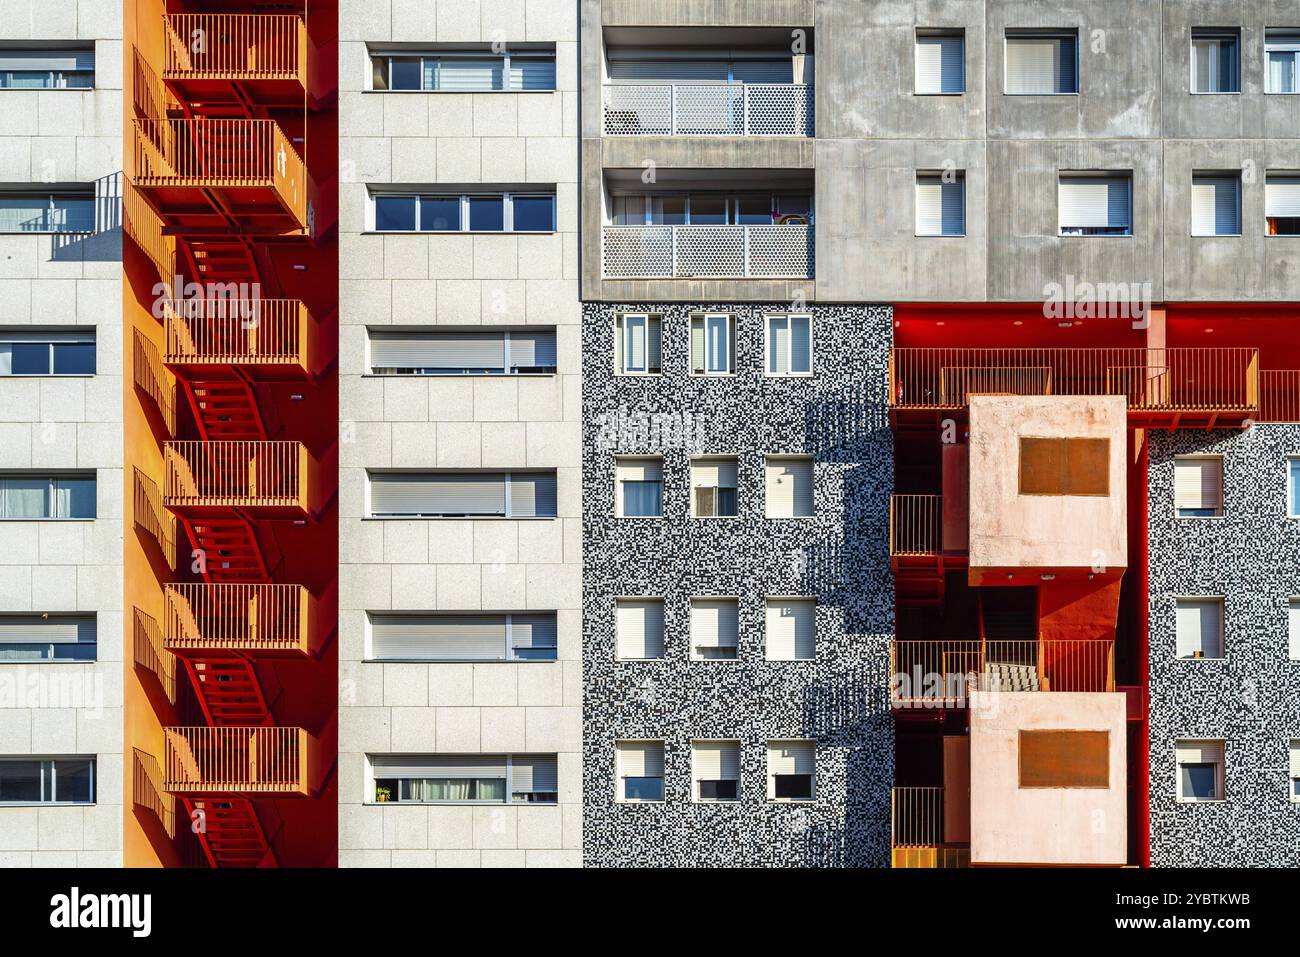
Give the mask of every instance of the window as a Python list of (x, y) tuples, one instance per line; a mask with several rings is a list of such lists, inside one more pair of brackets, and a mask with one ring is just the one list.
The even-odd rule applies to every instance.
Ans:
[(767, 746), (768, 788), (768, 799), (772, 801), (812, 801), (815, 795), (815, 744), (810, 741), (770, 741)]
[(746, 193), (740, 194), (713, 193), (677, 194), (617, 194), (612, 197), (612, 224), (622, 226), (663, 225), (806, 225), (812, 222), (812, 197), (808, 194)]
[(651, 660), (664, 658), (664, 615), (662, 599), (621, 599), (616, 602), (616, 639), (617, 657), (621, 660)]
[(375, 191), (372, 195), (372, 230), (380, 232), (555, 232), (555, 195), (543, 193), (437, 194), (411, 194)]
[(1219, 801), (1224, 799), (1224, 781), (1225, 775), (1224, 740), (1178, 740), (1175, 745), (1177, 768), (1177, 801), (1184, 802)]
[(814, 513), (812, 458), (804, 456), (784, 456), (768, 455), (765, 460), (765, 483), (766, 517), (779, 518), (811, 517)]
[(734, 329), (731, 315), (725, 314), (707, 314), (692, 317), (690, 342), (691, 370), (693, 375), (725, 375), (734, 372), (733, 358), (734, 348)]
[(694, 741), (692, 745), (693, 800), (700, 802), (735, 801), (739, 799), (740, 765), (740, 743), (736, 741)]
[(557, 627), (555, 613), (458, 613), (370, 612), (369, 617), (370, 661), (552, 661), (556, 659)]
[(95, 661), (97, 656), (97, 618), (93, 615), (46, 614), (0, 614), (0, 662), (63, 661)]
[(91, 757), (78, 757), (53, 759), (33, 757), (0, 757), (0, 804), (90, 804), (95, 802), (95, 782), (96, 760)]
[(1266, 72), (1266, 92), (1272, 94), (1292, 94), (1300, 92), (1300, 88), (1297, 84), (1297, 61), (1300, 56), (1300, 30), (1287, 29), (1285, 30), (1267, 30), (1265, 42)]
[(556, 334), (554, 330), (540, 331), (503, 330), (497, 331), (372, 330), (370, 334), (370, 368), (374, 374), (397, 375), (534, 375), (555, 374), (557, 370)]
[(738, 635), (738, 600), (734, 598), (692, 598), (690, 604), (690, 637), (692, 658), (699, 660), (733, 660), (737, 658)]
[(1058, 182), (1058, 207), (1059, 233), (1063, 236), (1098, 236), (1131, 235), (1131, 174), (1061, 173)]
[(1289, 746), (1289, 776), (1290, 782), (1289, 787), (1292, 802), (1300, 801), (1300, 741), (1292, 740)]
[(816, 641), (815, 630), (815, 600), (800, 598), (768, 599), (766, 606), (766, 650), (768, 660), (811, 660), (815, 658)]
[(1191, 43), (1191, 92), (1196, 93), (1236, 93), (1240, 91), (1239, 78), (1239, 35), (1234, 31), (1193, 29)]
[(1178, 658), (1222, 658), (1224, 654), (1224, 606), (1222, 598), (1185, 598), (1176, 600), (1176, 653)]
[(619, 741), (615, 743), (617, 788), (616, 799), (620, 802), (660, 802), (664, 800), (664, 750), (662, 741)]
[(554, 518), (556, 514), (556, 477), (554, 472), (423, 472), (419, 473), (370, 473), (370, 516), (380, 518), (436, 518), (445, 517), (468, 518)]
[(553, 91), (555, 87), (555, 55), (553, 51), (522, 49), (496, 54), (487, 49), (433, 51), (426, 53), (371, 53), (372, 89), (386, 91), (484, 92), (493, 91)]
[(607, 71), (609, 79), (616, 83), (678, 83), (697, 84), (713, 82), (739, 83), (783, 83), (800, 82), (794, 59), (789, 51), (765, 50), (704, 50), (697, 53), (687, 48), (674, 50), (671, 57), (654, 56), (654, 51), (636, 47), (611, 47), (606, 48)]
[(40, 332), (0, 329), (0, 376), (31, 376), (94, 375), (96, 366), (95, 332)]
[(1287, 461), (1288, 473), (1288, 516), (1294, 518), (1300, 517), (1300, 457), (1288, 457)]
[(1300, 661), (1300, 598), (1291, 598), (1288, 602), (1288, 656), (1290, 660)]
[(616, 513), (617, 517), (661, 517), (663, 485), (662, 474), (662, 458), (631, 458), (621, 457), (615, 459)]
[(807, 376), (812, 374), (811, 364), (812, 348), (811, 326), (812, 317), (805, 315), (775, 315), (767, 317), (767, 375), (772, 376)]
[(56, 190), (47, 187), (39, 189), (16, 189), (0, 188), (0, 233), (92, 233), (95, 227), (95, 196), (93, 187), (72, 187)]
[(661, 317), (642, 314), (623, 314), (615, 318), (615, 363), (616, 373), (622, 375), (661, 374)]
[(1110, 732), (1103, 730), (1040, 729), (1027, 730), (1023, 729), (1018, 732), (1018, 767), (1020, 788), (1109, 788)]
[(700, 518), (737, 517), (738, 513), (737, 478), (738, 467), (736, 458), (724, 457), (697, 458), (691, 461), (692, 516)]
[(1234, 236), (1241, 234), (1240, 193), (1240, 176), (1236, 173), (1194, 173), (1192, 183), (1192, 217), (1191, 230), (1193, 236)]
[(557, 758), (553, 755), (472, 755), (377, 755), (371, 757), (375, 801), (403, 803), (532, 803), (555, 804), (558, 794)]
[(1217, 456), (1211, 457), (1180, 456), (1175, 459), (1175, 503), (1176, 513), (1179, 518), (1214, 517), (1223, 516), (1223, 495), (1222, 458)]
[(95, 55), (93, 48), (65, 48), (48, 49), (14, 49), (0, 50), (0, 89), (91, 89), (94, 85)]
[(0, 473), (0, 520), (63, 519), (93, 519), (96, 515), (96, 480), (93, 475), (69, 473), (63, 474)]
[(955, 95), (965, 93), (964, 53), (964, 31), (932, 30), (917, 30), (915, 42), (915, 93), (923, 95)]
[(915, 189), (916, 236), (963, 236), (965, 219), (964, 172), (956, 171), (950, 174), (935, 172), (917, 174)]
[(1077, 496), (1105, 496), (1109, 494), (1109, 438), (1084, 438), (1028, 437), (1022, 436), (1019, 441), (1019, 495)]
[(1269, 172), (1266, 177), (1266, 231), (1268, 235), (1300, 235), (1300, 173), (1275, 173)]
[(1005, 90), (1008, 95), (1057, 95), (1078, 93), (1078, 71), (1077, 32), (1046, 32), (1026, 30), (1022, 31), (1008, 31), (1005, 38)]

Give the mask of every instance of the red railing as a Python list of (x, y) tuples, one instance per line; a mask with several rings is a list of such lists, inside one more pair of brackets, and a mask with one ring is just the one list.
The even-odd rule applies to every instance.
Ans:
[(914, 556), (937, 555), (942, 552), (942, 496), (929, 494), (903, 494), (891, 496), (890, 527), (890, 554), (897, 556)]
[(167, 442), (164, 448), (166, 471), (164, 502), (167, 507), (201, 506), (257, 507), (276, 506), (308, 508), (308, 460), (305, 446), (296, 441), (189, 441)]
[(167, 606), (163, 644), (168, 650), (223, 649), (242, 651), (307, 651), (309, 619), (309, 593), (300, 585), (282, 584), (197, 583), (166, 584), (165, 597)]
[(296, 365), (306, 369), (307, 311), (302, 301), (286, 299), (186, 299), (164, 301), (163, 308), (166, 325), (166, 362), (170, 364), (229, 364)]
[(306, 27), (302, 17), (292, 14), (212, 14), (181, 13), (164, 15), (166, 27), (166, 49), (163, 70), (167, 79), (204, 78), (237, 79), (305, 79)]
[(890, 357), (890, 405), (896, 408), (959, 409), (968, 404), (970, 396), (978, 394), (1101, 396), (1123, 395), (1130, 409), (1145, 411), (1250, 411), (1258, 408), (1260, 391), (1257, 349), (1241, 347), (1148, 349), (1144, 348), (935, 348), (895, 348)]
[(170, 792), (308, 793), (308, 739), (304, 729), (292, 727), (193, 727), (166, 727), (165, 789)]
[(982, 640), (976, 639), (904, 639), (891, 642), (889, 685), (895, 705), (933, 707), (951, 704), (963, 707), (971, 691), (1092, 692), (1114, 692), (1114, 641), (1103, 639)]
[(1285, 370), (1260, 370), (1260, 385), (1261, 395), (1259, 420), (1265, 422), (1282, 422), (1291, 423), (1300, 422), (1300, 370), (1289, 369)]

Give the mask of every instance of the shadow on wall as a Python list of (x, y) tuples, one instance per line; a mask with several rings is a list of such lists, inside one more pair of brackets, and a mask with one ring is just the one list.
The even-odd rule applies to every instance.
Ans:
[(120, 171), (96, 180), (92, 228), (90, 232), (55, 233), (51, 235), (50, 262), (122, 262), (122, 205), (124, 174)]

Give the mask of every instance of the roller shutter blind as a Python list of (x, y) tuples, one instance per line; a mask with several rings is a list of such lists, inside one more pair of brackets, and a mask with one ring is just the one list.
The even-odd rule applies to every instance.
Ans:
[(662, 481), (662, 461), (657, 459), (620, 459), (616, 466), (617, 480), (622, 481)]
[(1193, 178), (1192, 191), (1192, 233), (1197, 236), (1238, 235), (1241, 231), (1239, 193), (1239, 178), (1234, 175), (1195, 174)]
[(921, 174), (916, 177), (916, 233), (920, 236), (958, 236), (964, 234), (964, 177), (958, 177), (951, 182), (944, 182), (940, 174)]
[(1180, 458), (1175, 460), (1175, 502), (1177, 510), (1212, 510), (1216, 515), (1222, 513), (1222, 459), (1217, 458)]
[(793, 64), (790, 58), (782, 59), (758, 59), (748, 60), (738, 59), (732, 62), (732, 77), (734, 82), (751, 83), (793, 83)]
[(696, 742), (693, 746), (693, 764), (696, 780), (740, 780), (740, 750), (739, 743), (734, 741), (719, 741), (717, 742)]
[(555, 517), (557, 490), (555, 473), (511, 473), (510, 478), (510, 517), (519, 518)]
[(1007, 35), (1006, 40), (1006, 93), (1014, 95), (1077, 93), (1076, 60), (1076, 40), (1074, 36), (1024, 35)]
[(663, 83), (680, 82), (684, 83), (726, 81), (728, 77), (728, 62), (723, 59), (653, 59), (648, 51), (638, 55), (642, 58), (627, 58), (611, 52), (608, 62), (608, 72), (610, 80), (618, 82), (659, 82)]
[[(554, 473), (379, 473), (371, 475), (371, 515), (381, 517), (449, 517), (506, 516), (515, 518), (554, 517), (556, 512), (556, 479)], [(507, 484), (509, 488), (509, 514), (506, 510)]]
[(1266, 183), (1266, 217), (1300, 217), (1300, 174), (1269, 174)]
[(502, 660), (506, 652), (506, 615), (390, 614), (371, 614), (371, 649), (373, 658), (388, 659), (443, 660)]
[(510, 616), (509, 623), (511, 644), (514, 649), (527, 650), (554, 649), (557, 645), (557, 621), (555, 614), (516, 614)]
[(736, 600), (726, 599), (694, 599), (691, 603), (690, 617), (691, 639), (692, 646), (698, 648), (736, 648), (738, 640), (738, 604)]
[(813, 775), (815, 771), (815, 745), (811, 742), (775, 742), (769, 744), (768, 753), (769, 775), (782, 775), (786, 774)]
[[(93, 643), (97, 641), (97, 618), (92, 615), (51, 615), (47, 617), (39, 615), (6, 615), (0, 615), (0, 645), (24, 643)], [(0, 658), (4, 652), (0, 647)]]
[(1176, 749), (1179, 762), (1214, 763), (1221, 763), (1224, 758), (1224, 741), (1202, 740), (1194, 741), (1184, 740), (1177, 742)]
[(449, 778), (506, 778), (506, 758), (502, 755), (375, 755), (371, 761), (375, 780), (402, 778), (426, 779)]
[(917, 94), (958, 94), (964, 92), (964, 36), (956, 34), (917, 35), (915, 46), (915, 86)]
[(768, 600), (766, 610), (766, 638), (768, 658), (772, 660), (812, 660), (815, 656), (815, 602), (810, 600), (788, 599)]
[(692, 486), (718, 487), (736, 487), (738, 466), (735, 459), (719, 458), (698, 459), (692, 462), (691, 466)]
[(484, 370), (503, 371), (505, 359), (505, 333), (429, 332), (373, 332), (371, 334), (371, 364), (373, 368), (428, 369), (449, 372), (470, 372)]
[(438, 89), (447, 92), (467, 92), (501, 90), (503, 81), (504, 60), (497, 58), (439, 58), (437, 71)]
[(556, 332), (512, 332), (509, 336), (509, 359), (511, 370), (524, 368), (555, 369), (557, 364)]
[(765, 464), (766, 513), (768, 517), (806, 517), (813, 515), (813, 496), (812, 465), (809, 459), (778, 457), (769, 457)]
[(556, 793), (558, 789), (558, 779), (557, 760), (554, 755), (516, 755), (511, 757), (510, 768), (510, 789), (512, 793)]
[(1194, 657), (1195, 652), (1200, 651), (1203, 657), (1212, 658), (1223, 657), (1223, 602), (1217, 599), (1178, 599), (1176, 603), (1176, 632), (1177, 654), (1180, 658)]
[(617, 654), (620, 659), (660, 659), (664, 652), (664, 638), (663, 603), (659, 600), (630, 600), (618, 600), (616, 608), (616, 632)]
[(556, 67), (554, 57), (530, 57), (512, 56), (510, 64), (510, 89), (524, 91), (551, 91), (555, 90)]
[(662, 777), (664, 773), (664, 758), (662, 742), (619, 742), (617, 745), (618, 773), (621, 778), (632, 777)]
[(95, 65), (95, 56), (93, 50), (0, 50), (0, 71), (92, 71)]
[(1131, 204), (1130, 188), (1131, 180), (1129, 176), (1071, 176), (1061, 175), (1058, 186), (1059, 224), (1061, 229), (1078, 228), (1129, 228), (1131, 224), (1130, 208)]
[[(1292, 740), (1289, 747), (1289, 775), (1293, 782), (1300, 777), (1300, 741)], [(1292, 798), (1300, 797), (1300, 790), (1293, 784)]]

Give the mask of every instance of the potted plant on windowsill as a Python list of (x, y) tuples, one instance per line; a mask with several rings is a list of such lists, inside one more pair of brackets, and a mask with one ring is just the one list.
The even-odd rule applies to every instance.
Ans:
[(389, 802), (391, 798), (391, 790), (387, 787), (378, 787), (376, 790), (376, 802), (380, 803)]

